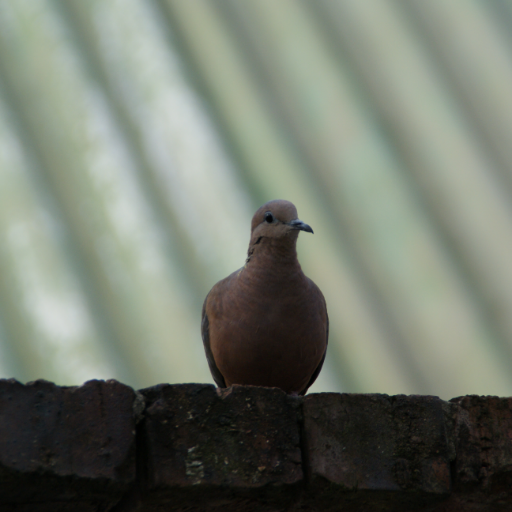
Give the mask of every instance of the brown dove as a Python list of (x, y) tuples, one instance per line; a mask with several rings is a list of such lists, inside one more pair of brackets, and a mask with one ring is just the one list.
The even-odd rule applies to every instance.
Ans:
[(202, 338), (210, 370), (216, 384), (222, 388), (237, 384), (280, 388), (289, 394), (304, 395), (320, 373), (325, 357), (328, 342), (329, 324), (325, 300), (322, 293), (312, 280), (305, 276), (297, 259), (296, 242), (300, 231), (313, 233), (311, 227), (297, 218), (297, 210), (291, 202), (283, 200), (274, 200), (265, 204), (256, 211), (252, 220), (248, 255), (244, 266), (216, 284), (205, 298), (202, 313)]

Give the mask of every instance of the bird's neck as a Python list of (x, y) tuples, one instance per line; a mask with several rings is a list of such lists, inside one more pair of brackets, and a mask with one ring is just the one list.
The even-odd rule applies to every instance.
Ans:
[(262, 237), (251, 241), (248, 252), (245, 268), (263, 271), (274, 272), (296, 272), (301, 270), (297, 257), (296, 244), (297, 236), (276, 239), (274, 238)]

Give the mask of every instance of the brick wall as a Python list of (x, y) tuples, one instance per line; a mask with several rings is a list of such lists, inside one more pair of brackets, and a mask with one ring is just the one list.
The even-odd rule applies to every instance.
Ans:
[(0, 512), (33, 512), (232, 511), (301, 511), (328, 510), (367, 511), (512, 511), (512, 398), (468, 396), (445, 402), (436, 397), (368, 394), (314, 394), (301, 398), (289, 397), (279, 390), (237, 386), (218, 393), (213, 386), (200, 384), (160, 385), (137, 392), (116, 381), (90, 381), (79, 387), (60, 387), (44, 380), (23, 385), (13, 380), (0, 380)]

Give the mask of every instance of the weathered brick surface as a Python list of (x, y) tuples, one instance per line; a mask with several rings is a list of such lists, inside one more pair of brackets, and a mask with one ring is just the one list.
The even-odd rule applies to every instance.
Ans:
[(485, 511), (490, 510), (508, 512), (512, 510), (512, 398), (506, 398), (475, 396), (464, 396), (450, 401), (453, 406), (453, 420), (457, 457), (454, 463), (453, 486), (456, 496), (448, 503), (458, 503), (461, 508), (445, 509), (450, 510)]
[(276, 389), (239, 386), (220, 391), (208, 384), (158, 385), (136, 394), (131, 388), (114, 381), (90, 381), (79, 387), (59, 387), (43, 380), (23, 385), (13, 380), (0, 380), (0, 512), (161, 512), (166, 511), (278, 512), (344, 511), (505, 512), (512, 511), (512, 398), (468, 396), (444, 402), (435, 397), (337, 394), (329, 393), (293, 398)]
[(157, 510), (155, 505), (160, 504), (164, 510), (208, 510), (283, 510), (291, 500), (295, 500), (302, 478), (299, 423), (300, 399), (288, 396), (280, 390), (238, 386), (217, 392), (213, 385), (163, 385), (141, 391), (147, 400), (145, 418), (141, 425), (142, 445), (144, 449), (143, 467), (146, 489), (144, 510)]
[(4, 504), (0, 505), (0, 512), (71, 512), (100, 512), (112, 510), (110, 505), (100, 501), (95, 501), (77, 502), (67, 500), (69, 501), (37, 502)]
[(135, 394), (131, 388), (115, 381), (90, 381), (79, 387), (60, 387), (49, 382), (40, 380), (24, 385), (12, 379), (0, 381), (0, 510), (33, 511), (84, 511), (108, 510), (125, 492), (129, 484), (135, 480), (135, 424), (133, 410)]
[(363, 395), (326, 393), (306, 396), (303, 407), (306, 459), (308, 463), (307, 476), (310, 484), (304, 507), (321, 510), (338, 510), (343, 503), (343, 510), (411, 510), (425, 507), (446, 499), (450, 492), (450, 463), (454, 458), (453, 445), (448, 434), (445, 419), (445, 403), (436, 397), (422, 396), (391, 396), (374, 394)]

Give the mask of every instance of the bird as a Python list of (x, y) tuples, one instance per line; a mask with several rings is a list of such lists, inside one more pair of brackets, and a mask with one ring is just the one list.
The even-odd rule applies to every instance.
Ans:
[(291, 202), (284, 200), (274, 200), (266, 203), (257, 210), (252, 219), (250, 241), (245, 265), (214, 285), (206, 297), (202, 309), (201, 333), (207, 360), (213, 379), (219, 388), (227, 388), (234, 384), (281, 388), (289, 395), (303, 396), (319, 375), (325, 359), (329, 334), (329, 321), (325, 298), (316, 284), (303, 273), (297, 257), (296, 244), (300, 231), (313, 233), (313, 229), (298, 218), (296, 207)]

